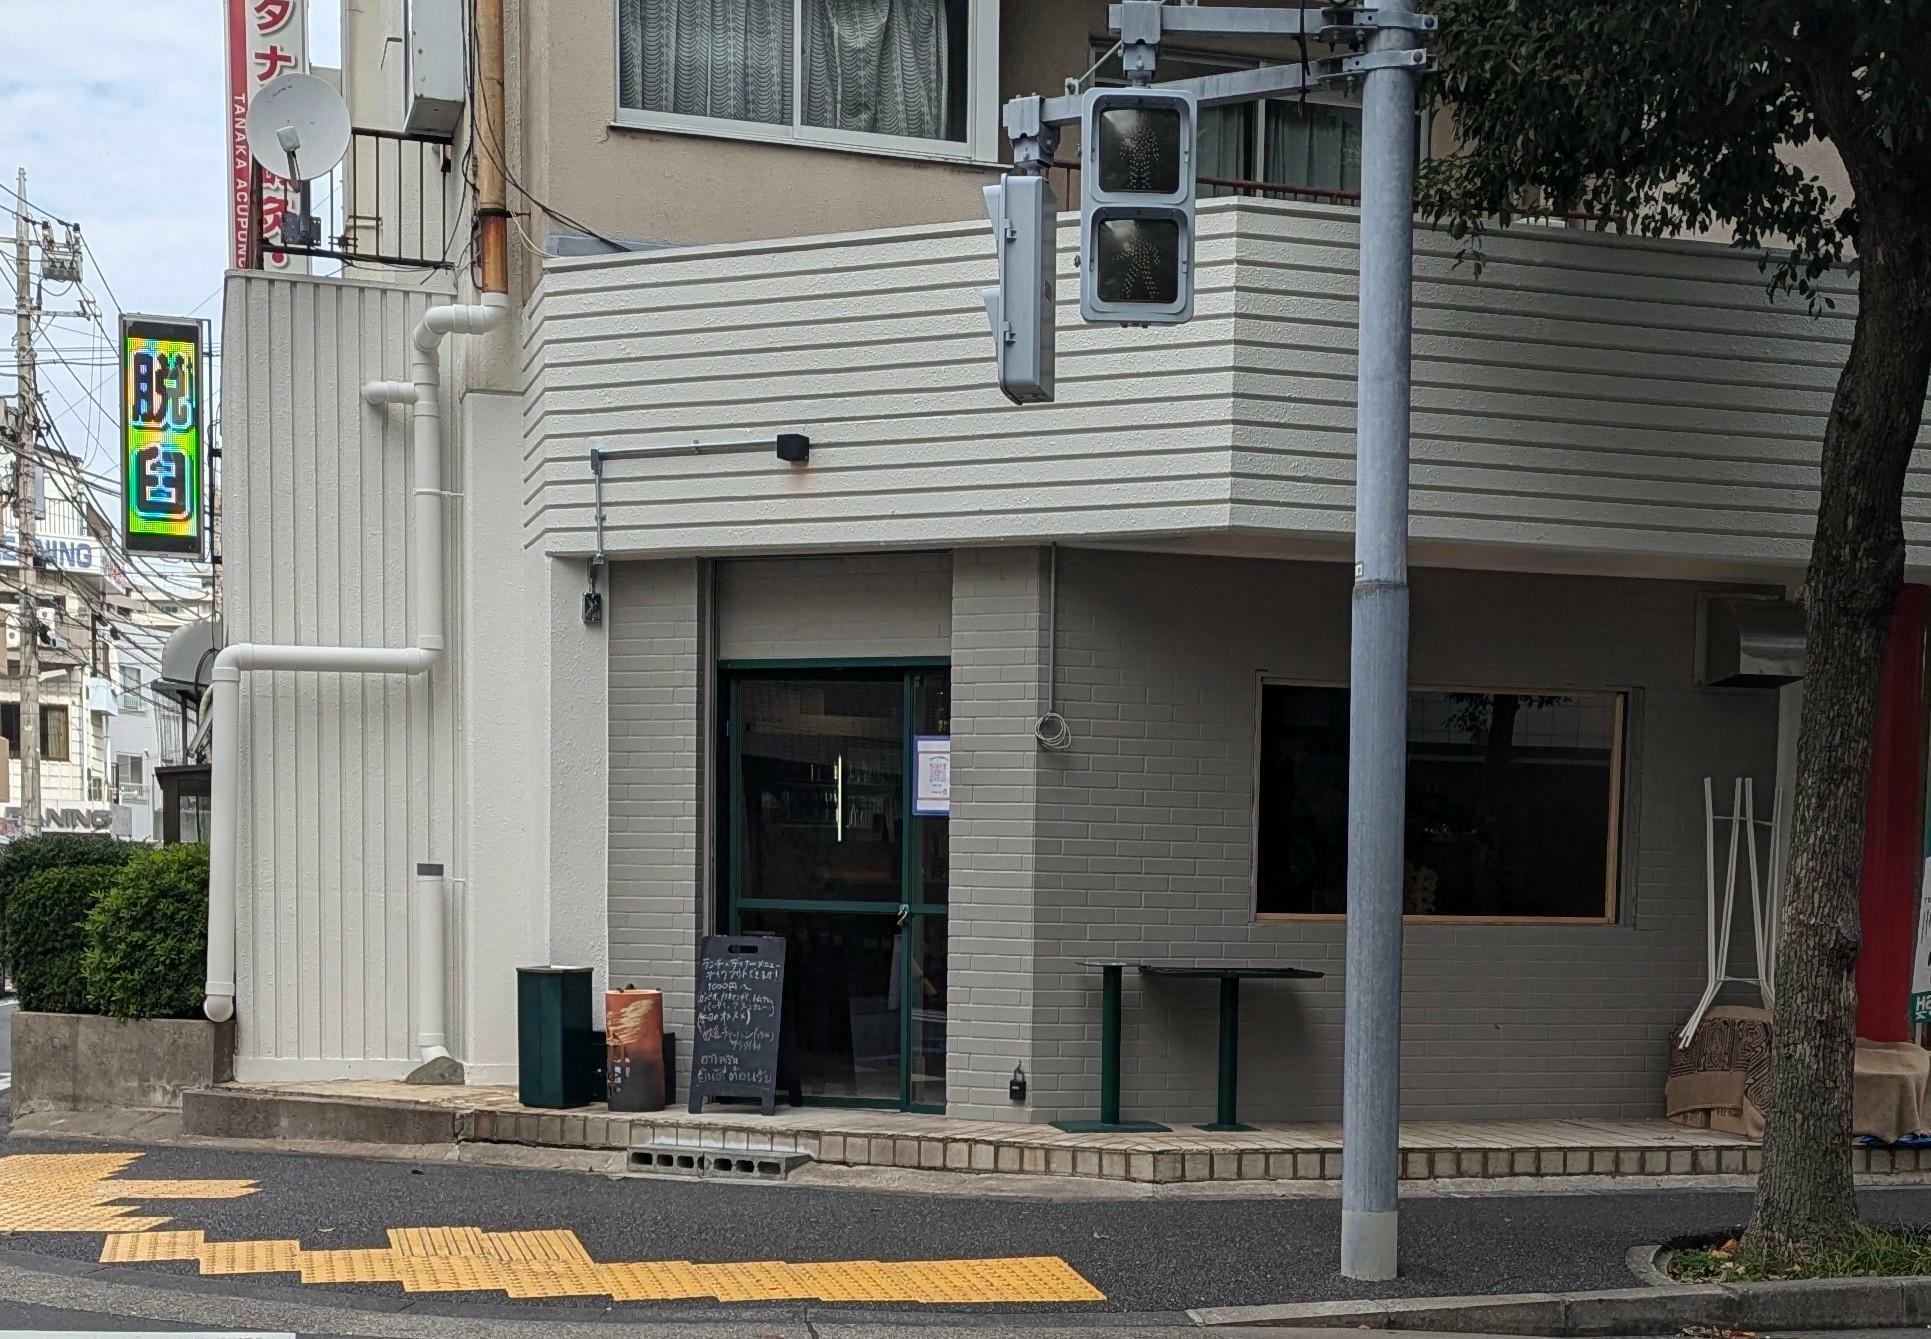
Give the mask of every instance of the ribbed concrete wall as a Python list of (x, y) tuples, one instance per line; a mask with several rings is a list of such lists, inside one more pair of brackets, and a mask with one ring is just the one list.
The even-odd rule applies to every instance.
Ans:
[[(279, 673), (245, 675), (241, 697), (237, 1070), (243, 1078), (404, 1072), (416, 1056), (410, 966), (413, 872), (417, 861), (442, 861), (452, 874), (450, 941), (462, 943), (468, 912), (461, 824), (451, 813), (462, 778), (451, 732), (462, 714), (463, 594), (459, 518), (446, 525), (448, 657), (424, 679)], [(407, 410), (362, 404), (363, 382), (407, 377), (409, 331), (437, 293), (351, 282), (236, 275), (229, 278), (224, 311), (224, 604), (230, 641), (406, 647), (416, 632), (416, 614), (409, 591), (412, 474)], [(466, 480), (452, 428), (445, 434), (444, 487), (461, 494)], [(451, 989), (452, 1049), (461, 1047), (462, 1012)], [(444, 398), (444, 423), (455, 422), (454, 397)]]

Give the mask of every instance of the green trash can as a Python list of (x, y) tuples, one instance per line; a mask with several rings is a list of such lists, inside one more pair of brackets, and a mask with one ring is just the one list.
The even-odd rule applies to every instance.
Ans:
[(543, 966), (518, 968), (519, 1100), (525, 1107), (566, 1108), (586, 1106), (593, 1100), (596, 1058), (592, 1025), (591, 998), (592, 970), (588, 968)]

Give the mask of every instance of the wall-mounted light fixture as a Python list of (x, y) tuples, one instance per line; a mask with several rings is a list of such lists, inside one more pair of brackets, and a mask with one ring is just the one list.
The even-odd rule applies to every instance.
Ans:
[(741, 453), (774, 449), (778, 460), (794, 466), (808, 465), (811, 443), (808, 435), (786, 431), (772, 439), (720, 442), (664, 443), (632, 447), (592, 448), (587, 455), (594, 485), (593, 516), (595, 531), (595, 550), (588, 565), (588, 586), (583, 603), (583, 622), (589, 627), (603, 622), (605, 600), (599, 589), (599, 579), (607, 564), (604, 540), (605, 515), (603, 489), (606, 464), (611, 461), (660, 457)]

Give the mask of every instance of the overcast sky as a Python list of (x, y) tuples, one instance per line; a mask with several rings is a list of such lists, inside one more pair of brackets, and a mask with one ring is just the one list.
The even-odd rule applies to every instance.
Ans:
[[(12, 191), (19, 166), (29, 172), (28, 195), (36, 210), (81, 224), (106, 281), (89, 271), (88, 283), (109, 330), (115, 329), (116, 307), (154, 314), (220, 317), (220, 289), (227, 251), (223, 0), (0, 0), (6, 21), (0, 64), (0, 184)], [(117, 386), (112, 368), (87, 367), (88, 326), (64, 317), (49, 330), (47, 341), (76, 364), (75, 375), (55, 364), (42, 372), (43, 390), (56, 407), (67, 443), (104, 472), (112, 468), (111, 423), (91, 399), (113, 404)], [(311, 55), (317, 62), (333, 62), (335, 17), (331, 0), (312, 0)], [(0, 394), (14, 391), (11, 340), (0, 354)], [(11, 196), (0, 192), (0, 231), (11, 237)], [(47, 306), (69, 308), (75, 304), (50, 290)], [(11, 285), (11, 241), (0, 279)]]

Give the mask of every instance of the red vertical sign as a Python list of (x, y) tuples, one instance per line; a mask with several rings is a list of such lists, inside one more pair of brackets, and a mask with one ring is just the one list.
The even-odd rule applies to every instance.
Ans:
[(252, 161), (246, 137), (246, 116), (253, 92), (283, 73), (306, 70), (306, 0), (226, 0), (228, 154), (230, 163), (228, 214), (231, 236), (230, 259), (234, 268), (247, 268), (251, 210), (259, 208), (265, 245), (262, 260), (263, 268), (306, 270), (306, 259), (273, 250), (282, 218), (298, 198), (298, 190), (276, 174), (264, 169), (261, 201), (251, 201)]
[(231, 178), (228, 196), (228, 213), (231, 236), (230, 265), (234, 268), (246, 268), (248, 261), (248, 224), (250, 209), (250, 154), (246, 137), (245, 122), (249, 90), (247, 67), (249, 49), (248, 30), (248, 0), (227, 0), (227, 111)]

